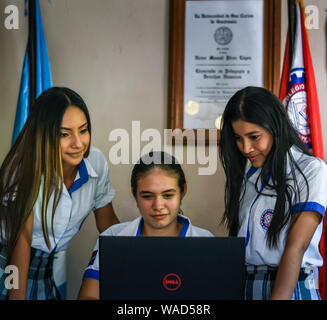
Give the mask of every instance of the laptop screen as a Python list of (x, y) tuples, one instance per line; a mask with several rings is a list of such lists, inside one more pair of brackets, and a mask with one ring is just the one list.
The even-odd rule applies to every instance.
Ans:
[(126, 237), (100, 236), (99, 244), (100, 274), (100, 299), (117, 300), (242, 300), (244, 295), (245, 267), (245, 246), (244, 238), (204, 237)]

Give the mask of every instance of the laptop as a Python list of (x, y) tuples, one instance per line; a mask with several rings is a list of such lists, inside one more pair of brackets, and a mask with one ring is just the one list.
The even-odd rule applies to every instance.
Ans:
[(99, 245), (100, 280), (100, 299), (109, 300), (242, 300), (244, 296), (245, 270), (245, 238), (209, 237), (136, 237), (100, 236)]

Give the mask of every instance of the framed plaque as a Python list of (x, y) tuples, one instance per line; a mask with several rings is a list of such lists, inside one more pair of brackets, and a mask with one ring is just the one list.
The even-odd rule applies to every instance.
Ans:
[(279, 0), (170, 0), (170, 39), (169, 62), (169, 89), (168, 128), (173, 130), (192, 131), (196, 140), (197, 131), (205, 132), (204, 138), (207, 143), (210, 135), (214, 131), (219, 142), (220, 119), (228, 100), (236, 91), (249, 85), (265, 87), (277, 94), (279, 89), (280, 65), (280, 18), (281, 4)]

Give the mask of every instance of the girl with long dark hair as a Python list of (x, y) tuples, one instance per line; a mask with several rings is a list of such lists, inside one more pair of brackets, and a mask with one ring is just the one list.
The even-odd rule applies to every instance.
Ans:
[[(39, 96), (32, 108), (26, 123), (16, 141), (6, 157), (0, 169), (0, 224), (0, 299), (61, 299), (53, 278), (53, 263), (55, 254), (66, 249), (73, 236), (77, 233), (85, 219), (93, 209), (98, 230), (102, 232), (111, 225), (118, 222), (111, 203), (114, 196), (114, 190), (110, 181), (108, 165), (106, 159), (99, 150), (90, 146), (91, 138), (91, 125), (89, 113), (84, 101), (77, 93), (67, 88), (53, 87)], [(4, 279), (8, 275), (3, 271), (8, 264), (16, 266), (19, 273), (19, 287), (7, 290)]]
[(230, 236), (240, 236), (246, 238), (246, 254), (247, 276), (245, 292), (246, 299), (320, 299), (317, 287), (316, 269), (323, 264), (318, 247), (322, 232), (322, 220), (327, 204), (327, 166), (323, 161), (312, 156), (302, 142), (289, 120), (280, 100), (267, 89), (255, 87), (247, 87), (237, 92), (229, 101), (222, 116), (220, 151), (220, 157), (226, 176), (224, 221), (227, 225)]

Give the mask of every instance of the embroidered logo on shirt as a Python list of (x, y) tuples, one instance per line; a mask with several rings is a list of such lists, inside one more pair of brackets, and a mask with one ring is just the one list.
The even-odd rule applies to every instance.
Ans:
[(268, 230), (271, 223), (272, 218), (274, 213), (272, 209), (266, 209), (261, 216), (260, 221), (260, 223), (264, 230)]

